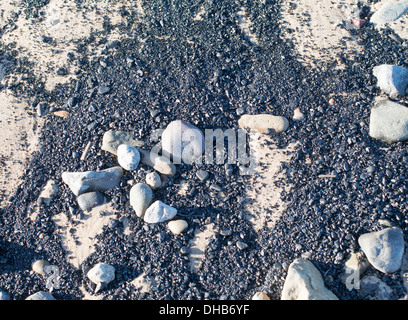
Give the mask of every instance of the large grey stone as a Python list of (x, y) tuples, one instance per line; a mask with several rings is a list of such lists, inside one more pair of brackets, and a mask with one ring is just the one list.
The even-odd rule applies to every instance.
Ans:
[(63, 182), (67, 184), (73, 193), (78, 196), (84, 193), (95, 191), (103, 192), (107, 190), (111, 189), (119, 185), (121, 177), (123, 176), (123, 170), (120, 166), (116, 166), (111, 168), (100, 171), (74, 172), (66, 172), (62, 173), (62, 178)]
[(373, 138), (388, 142), (396, 142), (408, 140), (408, 108), (403, 105), (393, 102), (387, 99), (384, 100), (380, 100), (376, 102), (371, 111), (369, 129), (369, 135)]
[(102, 193), (98, 192), (87, 192), (89, 193), (85, 193), (78, 196), (77, 201), (80, 208), (84, 211), (89, 211), (96, 207), (101, 205), (105, 203), (105, 199)]
[(338, 298), (329, 290), (325, 287), (323, 279), (318, 269), (309, 260), (303, 259), (295, 259), (289, 267), (286, 279), (283, 288), (281, 296), (281, 300), (338, 300)]
[(384, 282), (375, 276), (367, 276), (362, 278), (360, 282), (359, 295), (361, 299), (366, 300), (395, 300), (396, 298), (395, 294), (391, 288)]
[(140, 155), (139, 151), (135, 147), (125, 144), (121, 144), (117, 149), (118, 162), (120, 166), (124, 169), (129, 171), (137, 169), (138, 166), (140, 162)]
[(108, 131), (104, 133), (103, 138), (101, 150), (107, 151), (115, 155), (117, 155), (117, 150), (119, 146), (119, 145), (124, 144), (129, 145), (135, 147), (140, 147), (144, 145), (143, 141), (133, 139), (133, 133), (131, 132), (119, 131)]
[(146, 211), (144, 217), (144, 221), (148, 223), (158, 223), (167, 221), (173, 219), (174, 217), (177, 213), (177, 209), (165, 204), (158, 200), (151, 205), (149, 207)]
[(205, 141), (203, 132), (195, 126), (182, 120), (175, 120), (170, 123), (162, 133), (162, 154), (166, 157), (171, 160), (173, 164), (180, 164), (182, 163), (191, 164), (202, 155), (205, 149)]
[(383, 6), (374, 13), (370, 19), (370, 23), (377, 25), (383, 25), (395, 21), (401, 17), (405, 13), (408, 11), (408, 0), (401, 0), (397, 1), (390, 1), (386, 2)]
[(143, 217), (147, 208), (148, 208), (151, 203), (153, 199), (153, 194), (152, 190), (147, 184), (139, 183), (138, 183), (131, 188), (129, 197), (130, 199), (130, 205), (134, 208), (135, 212), (138, 217)]
[(406, 94), (406, 90), (408, 85), (408, 69), (400, 66), (394, 65), (383, 64), (373, 68), (373, 74), (377, 79), (377, 83), (381, 90), (392, 98), (395, 99)]
[(403, 233), (401, 229), (397, 227), (390, 227), (380, 231), (363, 234), (358, 238), (358, 242), (361, 248), (371, 265), (376, 269), (384, 273), (392, 273), (397, 271), (401, 268), (404, 251), (404, 242)]

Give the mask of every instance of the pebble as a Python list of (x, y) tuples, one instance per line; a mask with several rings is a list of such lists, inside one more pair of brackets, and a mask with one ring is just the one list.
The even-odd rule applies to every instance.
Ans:
[(383, 64), (373, 68), (373, 74), (377, 79), (377, 83), (380, 88), (384, 93), (388, 94), (390, 98), (395, 99), (405, 95), (408, 84), (408, 69), (400, 66)]
[(1, 290), (0, 291), (0, 301), (3, 300), (11, 300), (11, 296), (10, 295), (7, 291)]
[(404, 239), (402, 230), (397, 227), (390, 227), (377, 232), (365, 233), (358, 238), (358, 243), (372, 266), (376, 269), (384, 273), (393, 273), (397, 271), (401, 268), (404, 251)]
[(370, 23), (377, 25), (382, 25), (398, 20), (402, 15), (408, 11), (408, 1), (404, 0), (402, 1), (388, 1), (372, 15), (370, 19)]
[(50, 265), (51, 264), (47, 261), (42, 259), (34, 261), (31, 267), (34, 272), (39, 274), (44, 275), (45, 273), (44, 269), (45, 267)]
[(261, 133), (271, 134), (272, 133), (280, 133), (284, 131), (289, 127), (289, 123), (286, 117), (276, 116), (268, 114), (260, 114), (252, 115), (246, 114), (242, 115), (238, 121), (239, 128), (247, 128), (255, 130)]
[(56, 180), (50, 179), (43, 188), (37, 200), (37, 204), (41, 205), (44, 204), (49, 205), (52, 199), (56, 196), (58, 192), (58, 188)]
[(87, 192), (89, 193), (84, 193), (78, 196), (77, 201), (80, 208), (84, 211), (89, 211), (96, 207), (101, 205), (105, 203), (105, 199), (102, 193), (98, 192)]
[(133, 139), (133, 133), (131, 132), (117, 131), (111, 131), (111, 130), (105, 132), (102, 139), (102, 145), (101, 149), (105, 151), (109, 152), (115, 155), (117, 155), (117, 150), (119, 146), (123, 144), (128, 145), (134, 147), (140, 147), (144, 145), (143, 141)]
[(393, 291), (386, 283), (375, 276), (366, 276), (360, 280), (359, 296), (363, 300), (394, 300), (396, 299), (395, 295)]
[(100, 86), (98, 89), (98, 93), (101, 94), (106, 94), (110, 92), (110, 87), (106, 86)]
[(199, 169), (196, 173), (197, 178), (202, 182), (206, 180), (209, 176), (209, 172), (204, 170)]
[(136, 170), (140, 162), (140, 154), (138, 150), (134, 147), (126, 144), (122, 144), (118, 146), (117, 151), (118, 162), (120, 166), (124, 169), (128, 171)]
[(300, 110), (300, 108), (296, 108), (294, 111), (294, 113), (292, 119), (295, 121), (300, 121), (304, 119), (304, 115)]
[(118, 186), (123, 175), (123, 169), (118, 166), (100, 171), (72, 172), (63, 172), (61, 177), (64, 183), (68, 185), (68, 186), (75, 195), (81, 195), (81, 194), (93, 191), (98, 191), (103, 192)]
[(130, 204), (133, 208), (135, 212), (138, 217), (143, 217), (145, 213), (145, 212), (150, 205), (153, 199), (153, 192), (151, 188), (146, 184), (140, 183), (138, 183), (131, 188), (129, 197), (130, 199)]
[(162, 133), (162, 154), (166, 157), (171, 160), (173, 164), (179, 164), (183, 163), (187, 164), (191, 164), (199, 157), (203, 154), (205, 147), (204, 135), (202, 131), (195, 126), (182, 120), (175, 120), (170, 123)]
[(36, 108), (37, 114), (40, 117), (42, 117), (48, 114), (49, 110), (49, 106), (46, 103), (42, 102), (40, 103), (38, 103)]
[(146, 211), (144, 217), (144, 221), (148, 223), (159, 223), (167, 221), (173, 219), (174, 217), (177, 213), (177, 209), (165, 204), (159, 200), (157, 200), (151, 205), (149, 207)]
[(396, 142), (408, 140), (408, 108), (402, 105), (387, 99), (377, 101), (371, 111), (369, 129), (369, 135), (375, 139), (387, 142)]
[(181, 233), (188, 228), (188, 224), (187, 221), (181, 219), (179, 220), (173, 220), (168, 223), (168, 227), (171, 232), (176, 235), (180, 234)]
[(94, 284), (105, 283), (103, 284), (108, 284), (115, 279), (115, 268), (112, 266), (106, 263), (98, 263), (92, 268), (88, 271), (87, 275), (88, 279), (92, 281)]
[(53, 295), (48, 292), (40, 291), (31, 295), (24, 300), (56, 300)]
[(237, 240), (236, 245), (238, 248), (238, 249), (243, 250), (247, 248), (248, 248), (248, 244), (242, 241), (238, 241)]
[(160, 176), (155, 172), (151, 172), (146, 175), (146, 184), (150, 186), (151, 188), (151, 189), (155, 190), (161, 187), (162, 186), (162, 182)]
[(339, 300), (330, 290), (326, 288), (322, 276), (317, 268), (309, 260), (303, 259), (295, 259), (289, 266), (287, 274), (281, 294), (281, 300)]
[(169, 177), (173, 177), (176, 173), (176, 168), (175, 166), (167, 157), (158, 155), (154, 152), (145, 151), (145, 150), (138, 148), (140, 149), (138, 149), (141, 155), (141, 163), (146, 165), (152, 168), (158, 172)]

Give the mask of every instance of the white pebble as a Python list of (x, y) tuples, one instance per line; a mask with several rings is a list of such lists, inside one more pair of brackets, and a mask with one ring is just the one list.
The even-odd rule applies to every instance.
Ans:
[(184, 220), (173, 220), (168, 223), (168, 227), (169, 229), (172, 233), (177, 235), (181, 233), (188, 228), (188, 223)]

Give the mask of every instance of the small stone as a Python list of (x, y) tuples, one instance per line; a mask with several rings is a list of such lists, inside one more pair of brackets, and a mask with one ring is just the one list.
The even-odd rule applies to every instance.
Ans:
[(92, 268), (88, 271), (87, 275), (88, 279), (89, 279), (95, 284), (103, 283), (108, 284), (115, 279), (115, 268), (112, 266), (106, 263), (98, 263)]
[(98, 89), (98, 93), (101, 94), (106, 94), (110, 92), (110, 87), (106, 86), (100, 86)]
[(304, 119), (304, 115), (300, 110), (300, 108), (296, 108), (294, 111), (293, 118), (291, 118), (295, 121), (300, 121)]
[(174, 220), (169, 222), (168, 225), (169, 230), (174, 234), (178, 235), (179, 234), (186, 230), (188, 226), (188, 224), (185, 220), (181, 220), (181, 219), (179, 220)]
[(81, 194), (93, 191), (98, 191), (103, 192), (118, 186), (123, 175), (123, 169), (118, 166), (100, 171), (74, 172), (63, 172), (61, 176), (64, 183), (68, 185), (72, 192), (77, 196)]
[(129, 171), (137, 169), (138, 166), (140, 162), (140, 154), (138, 150), (134, 147), (126, 144), (122, 144), (118, 146), (117, 150), (118, 162), (122, 168)]
[(130, 204), (133, 208), (135, 212), (138, 217), (143, 217), (145, 213), (145, 212), (151, 203), (153, 199), (153, 193), (151, 188), (147, 185), (142, 183), (138, 183), (131, 188), (129, 197), (130, 199)]
[(158, 200), (151, 205), (149, 207), (146, 211), (144, 217), (144, 221), (148, 223), (158, 223), (167, 221), (173, 219), (174, 217), (177, 213), (177, 209), (165, 204)]
[(24, 300), (56, 300), (53, 296), (53, 295), (48, 292), (39, 291), (31, 295)]
[(48, 261), (41, 259), (40, 260), (36, 260), (32, 265), (32, 270), (36, 273), (43, 275), (45, 274), (44, 268), (47, 266), (51, 265), (50, 264)]
[(77, 104), (77, 98), (75, 97), (70, 97), (67, 102), (68, 107), (72, 108), (73, 107)]
[(186, 255), (190, 253), (190, 249), (188, 247), (184, 246), (180, 249), (181, 254)]
[(37, 204), (41, 205), (44, 204), (49, 205), (52, 199), (53, 198), (57, 195), (58, 191), (58, 187), (56, 181), (52, 179), (49, 179), (46, 184), (42, 190), (37, 200)]
[(389, 227), (391, 228), (386, 228), (380, 231), (363, 234), (358, 239), (358, 243), (372, 266), (383, 273), (393, 273), (397, 271), (401, 268), (404, 251), (404, 239), (402, 230), (397, 227)]
[(141, 163), (146, 165), (152, 168), (163, 175), (171, 177), (175, 175), (176, 171), (176, 167), (175, 166), (167, 157), (158, 155), (157, 153), (153, 152), (149, 152), (140, 148), (138, 149), (141, 155)]
[(360, 280), (360, 286), (359, 293), (361, 300), (395, 300), (396, 297), (392, 289), (384, 282), (375, 276), (367, 276)]
[(215, 184), (211, 184), (210, 187), (210, 189), (217, 192), (221, 192), (223, 191), (222, 189), (219, 185)]
[(375, 139), (387, 142), (396, 142), (408, 140), (408, 108), (403, 105), (387, 100), (378, 100), (375, 104), (371, 111), (369, 129), (369, 135)]
[(318, 269), (309, 260), (301, 259), (296, 259), (290, 264), (285, 282), (282, 291), (281, 300), (338, 300), (338, 298), (329, 290), (325, 287), (323, 279)]
[(257, 292), (257, 294), (256, 292), (252, 298), (252, 300), (270, 300), (269, 296), (266, 293), (262, 292)]
[(220, 235), (225, 236), (231, 236), (232, 234), (232, 230), (230, 229), (226, 229), (228, 230), (222, 230), (220, 231)]
[(42, 117), (49, 113), (49, 107), (46, 103), (42, 102), (37, 105), (37, 115), (40, 117)]
[(144, 145), (143, 141), (133, 139), (133, 133), (131, 132), (117, 131), (108, 131), (104, 133), (103, 138), (101, 150), (107, 151), (115, 155), (117, 155), (117, 150), (119, 146), (119, 145), (123, 144), (128, 145), (134, 147), (139, 147)]
[(151, 172), (146, 175), (146, 184), (150, 186), (154, 191), (162, 186), (162, 182), (160, 176), (155, 172)]
[(62, 118), (66, 118), (68, 117), (70, 113), (68, 111), (64, 110), (57, 110), (59, 111), (54, 111), (53, 114), (57, 116)]
[(247, 248), (248, 248), (248, 244), (244, 243), (246, 242), (241, 241), (237, 241), (236, 243), (236, 247), (237, 245), (238, 249), (243, 250)]
[(11, 300), (11, 296), (10, 295), (7, 291), (1, 290), (0, 291), (0, 301), (5, 300)]
[(408, 86), (408, 69), (400, 66), (395, 65), (391, 65), (383, 64), (385, 65), (380, 65), (373, 68), (373, 74), (377, 79), (378, 85), (382, 91), (390, 96), (390, 98), (395, 99), (402, 96), (406, 95), (406, 90)]
[(335, 99), (334, 98), (330, 98), (329, 100), (329, 104), (332, 105), (336, 104), (335, 103)]
[(238, 121), (239, 128), (247, 128), (251, 129), (256, 130), (261, 133), (267, 133), (265, 134), (276, 133), (280, 133), (286, 130), (289, 126), (288, 120), (284, 117), (267, 114), (263, 114), (251, 115), (246, 114), (242, 115)]
[(101, 205), (105, 203), (105, 199), (102, 193), (98, 192), (90, 192), (88, 193), (84, 193), (78, 196), (77, 201), (80, 208), (84, 211), (89, 211), (96, 207)]
[(202, 182), (206, 180), (209, 176), (209, 172), (199, 169), (196, 173), (197, 178)]

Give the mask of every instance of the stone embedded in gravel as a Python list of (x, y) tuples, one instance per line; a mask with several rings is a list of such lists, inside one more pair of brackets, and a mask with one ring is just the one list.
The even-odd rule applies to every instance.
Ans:
[(44, 102), (40, 102), (42, 103), (38, 103), (36, 108), (37, 114), (40, 117), (42, 117), (48, 114), (49, 110), (49, 105)]
[(33, 261), (32, 267), (31, 265), (33, 271), (36, 273), (43, 275), (45, 274), (45, 270), (44, 269), (45, 267), (50, 265), (51, 264), (47, 261), (42, 259), (38, 260), (37, 259), (34, 263)]
[(115, 268), (112, 266), (106, 263), (98, 263), (92, 268), (88, 271), (87, 276), (94, 284), (105, 283), (103, 284), (108, 284), (115, 279)]
[(41, 205), (44, 204), (49, 205), (53, 197), (55, 197), (58, 192), (58, 188), (57, 183), (55, 180), (51, 179), (49, 180), (48, 180), (46, 184), (42, 190), (37, 200), (37, 204)]
[(304, 115), (300, 110), (300, 108), (296, 108), (294, 111), (294, 113), (292, 119), (295, 121), (300, 121), (304, 119)]
[(40, 291), (31, 295), (24, 300), (56, 300), (53, 296), (53, 295), (48, 292)]
[(140, 155), (139, 151), (134, 147), (126, 144), (122, 144), (118, 146), (117, 151), (118, 162), (120, 166), (124, 169), (129, 171), (134, 170), (137, 168), (140, 162)]
[(244, 250), (247, 248), (248, 248), (248, 244), (242, 241), (237, 241), (236, 244), (236, 246), (239, 248), (237, 249)]
[(162, 186), (162, 182), (160, 176), (155, 172), (151, 172), (146, 175), (146, 184), (150, 186), (154, 191)]
[(106, 94), (110, 92), (110, 87), (106, 86), (103, 86), (103, 85), (98, 88), (98, 93), (102, 94)]
[(246, 114), (242, 115), (238, 121), (239, 128), (247, 128), (251, 129), (256, 130), (261, 133), (280, 133), (286, 130), (289, 126), (289, 121), (284, 117), (280, 116), (276, 116), (268, 114), (260, 114), (252, 115)]
[(121, 177), (123, 176), (123, 169), (119, 166), (114, 167), (99, 171), (73, 172), (66, 172), (62, 173), (62, 178), (63, 182), (67, 184), (73, 193), (78, 196), (84, 193), (95, 191), (103, 192), (113, 188), (119, 185)]
[(408, 0), (403, 0), (401, 1), (388, 1), (372, 15), (370, 19), (370, 23), (377, 25), (383, 25), (397, 20), (404, 14), (408, 11)]
[(381, 90), (392, 98), (395, 99), (402, 96), (406, 95), (406, 90), (408, 86), (408, 69), (400, 66), (394, 65), (383, 64), (373, 68), (373, 74), (377, 79), (377, 83)]
[(369, 129), (369, 135), (375, 139), (387, 142), (396, 142), (408, 140), (408, 108), (403, 105), (393, 102), (387, 99), (376, 102), (371, 111)]
[(309, 260), (301, 259), (296, 259), (290, 264), (285, 282), (282, 290), (281, 297), (282, 300), (338, 300), (338, 298), (329, 290), (325, 287), (322, 276), (317, 268)]
[(88, 192), (82, 194), (78, 196), (77, 201), (80, 208), (84, 211), (89, 211), (96, 207), (101, 205), (105, 203), (105, 199), (102, 193), (98, 192)]
[(181, 233), (185, 230), (187, 229), (188, 225), (187, 221), (181, 219), (179, 220), (173, 220), (168, 223), (168, 227), (169, 229), (172, 233), (177, 235)]
[(133, 139), (133, 133), (131, 132), (119, 131), (110, 131), (112, 130), (105, 132), (102, 139), (102, 145), (101, 149), (105, 151), (109, 152), (115, 155), (117, 155), (117, 151), (118, 147), (122, 144), (125, 144), (134, 147), (140, 147), (144, 145), (143, 141)]
[(174, 176), (176, 172), (176, 168), (174, 164), (166, 157), (165, 156), (161, 156), (154, 152), (150, 152), (139, 148), (138, 150), (139, 150), (141, 157), (141, 163), (146, 165), (152, 168), (162, 174), (170, 177)]
[(11, 296), (10, 295), (7, 291), (1, 290), (0, 291), (0, 301), (5, 300), (11, 300)]
[(162, 133), (162, 154), (169, 159), (171, 159), (173, 164), (179, 164), (184, 163), (189, 164), (193, 163), (196, 159), (202, 155), (205, 149), (205, 141), (203, 132), (195, 126), (182, 120), (175, 120), (170, 123)]
[(380, 231), (363, 234), (358, 239), (358, 243), (372, 266), (376, 269), (384, 273), (392, 273), (397, 271), (401, 268), (404, 251), (404, 239), (402, 230), (397, 227), (389, 227), (391, 228), (386, 228)]
[(395, 300), (396, 297), (393, 291), (386, 283), (375, 276), (366, 276), (360, 280), (359, 296), (363, 300)]
[(153, 199), (153, 194), (152, 190), (147, 184), (139, 183), (138, 183), (131, 188), (129, 198), (130, 204), (133, 208), (135, 212), (138, 217), (143, 217), (145, 213), (145, 212), (151, 203)]
[(196, 173), (196, 175), (201, 182), (205, 181), (209, 176), (209, 172), (199, 169)]
[(266, 293), (262, 292), (258, 292), (253, 295), (252, 300), (270, 300), (269, 296)]
[(159, 223), (167, 221), (173, 219), (174, 217), (177, 213), (177, 209), (165, 204), (159, 200), (157, 200), (151, 205), (149, 207), (146, 211), (144, 217), (144, 221), (148, 223)]

